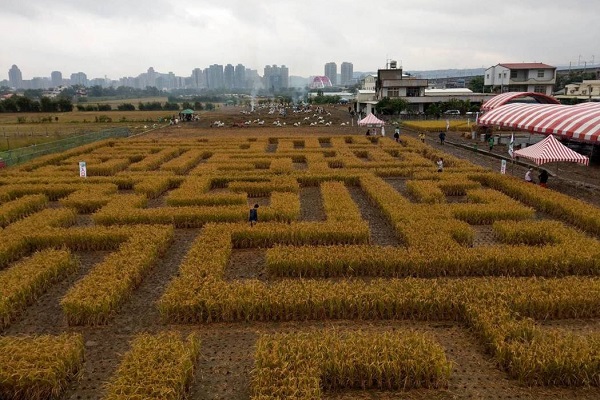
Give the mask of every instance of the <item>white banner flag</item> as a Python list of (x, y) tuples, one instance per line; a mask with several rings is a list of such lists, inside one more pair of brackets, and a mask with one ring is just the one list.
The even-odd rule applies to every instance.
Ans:
[(80, 177), (87, 177), (87, 171), (86, 162), (82, 161), (78, 163), (80, 164), (79, 165)]
[(450, 126), (450, 122), (449, 119), (446, 119), (446, 131), (448, 131)]
[(511, 139), (508, 148), (508, 152), (512, 159), (513, 157), (514, 159), (514, 134), (511, 134)]

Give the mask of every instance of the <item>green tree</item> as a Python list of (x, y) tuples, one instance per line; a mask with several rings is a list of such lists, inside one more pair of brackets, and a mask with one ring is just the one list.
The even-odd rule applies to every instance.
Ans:
[(73, 109), (73, 104), (70, 98), (58, 98), (57, 101), (59, 111), (64, 112), (71, 112)]
[(377, 112), (386, 115), (399, 115), (403, 111), (407, 109), (409, 104), (407, 100), (401, 98), (397, 98), (391, 99), (386, 97), (381, 100), (375, 105)]
[(54, 112), (58, 111), (58, 104), (54, 102), (50, 98), (46, 97), (42, 97), (40, 101), (40, 108), (42, 112)]
[(484, 76), (477, 76), (470, 80), (468, 87), (469, 89), (476, 93), (483, 93), (484, 87)]
[(135, 107), (133, 104), (129, 103), (118, 104), (117, 109), (120, 111), (135, 111)]

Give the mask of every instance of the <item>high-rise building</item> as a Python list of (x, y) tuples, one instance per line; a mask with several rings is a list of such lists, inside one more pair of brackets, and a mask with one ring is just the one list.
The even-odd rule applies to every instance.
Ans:
[(223, 70), (223, 65), (214, 64), (210, 66), (205, 70), (206, 74), (207, 88), (212, 89), (221, 89), (224, 87)]
[(324, 71), (324, 75), (328, 77), (332, 85), (337, 85), (337, 66), (335, 62), (330, 62), (325, 64)]
[(234, 75), (235, 69), (233, 65), (231, 64), (227, 64), (224, 68), (223, 76), (223, 80), (224, 86), (227, 89), (232, 89), (234, 86)]
[(287, 88), (289, 83), (289, 72), (288, 68), (283, 64), (280, 68), (275, 64), (271, 66), (268, 65), (264, 67), (263, 81), (265, 89), (273, 92), (277, 92), (283, 88)]
[(194, 88), (202, 88), (206, 87), (205, 78), (203, 71), (199, 68), (196, 68), (192, 70), (191, 78), (192, 82), (191, 86)]
[(239, 64), (235, 67), (234, 78), (234, 87), (237, 88), (245, 88), (247, 87), (246, 80), (246, 69), (244, 65), (240, 64)]
[(340, 84), (343, 85), (349, 85), (353, 78), (353, 64), (349, 62), (343, 62), (341, 65), (341, 75)]
[(62, 77), (62, 73), (59, 71), (52, 71), (51, 74), (51, 78), (52, 86), (55, 88), (62, 85), (63, 81)]
[(75, 85), (88, 86), (88, 81), (87, 76), (86, 74), (82, 72), (77, 72), (79, 73), (72, 73), (70, 77), (70, 81), (71, 85)]
[(23, 87), (23, 83), (22, 74), (20, 70), (16, 65), (12, 65), (11, 69), (8, 72), (10, 85), (16, 89), (21, 88)]

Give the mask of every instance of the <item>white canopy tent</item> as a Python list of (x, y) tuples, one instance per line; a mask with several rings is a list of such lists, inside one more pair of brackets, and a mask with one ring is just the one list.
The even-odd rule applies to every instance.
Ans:
[(374, 115), (372, 113), (370, 114), (369, 114), (364, 118), (359, 121), (358, 120), (358, 125), (361, 126), (371, 126), (382, 127), (385, 123), (385, 122), (379, 119)]

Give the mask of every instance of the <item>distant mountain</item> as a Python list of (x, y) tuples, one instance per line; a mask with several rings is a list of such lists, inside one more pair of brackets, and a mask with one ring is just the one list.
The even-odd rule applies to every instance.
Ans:
[(289, 86), (291, 87), (298, 88), (302, 88), (306, 87), (309, 83), (309, 78), (305, 78), (305, 77), (291, 75), (290, 77), (289, 75)]
[(452, 77), (482, 76), (483, 76), (485, 72), (485, 68), (475, 68), (473, 69), (452, 69), (434, 70), (416, 71), (408, 70), (404, 70), (404, 72), (420, 78), (427, 79), (445, 78)]

